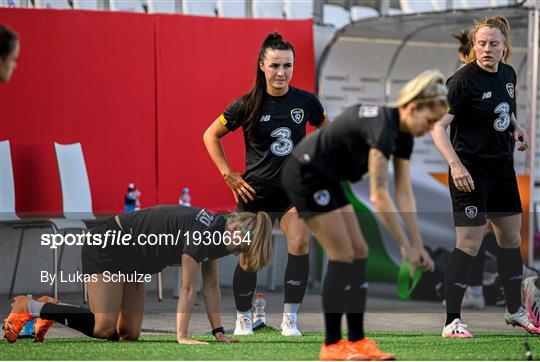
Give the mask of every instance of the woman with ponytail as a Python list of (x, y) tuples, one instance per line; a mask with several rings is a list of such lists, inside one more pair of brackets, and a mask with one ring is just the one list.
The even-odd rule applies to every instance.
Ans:
[[(528, 149), (528, 137), (516, 120), (516, 72), (507, 62), (511, 54), (509, 34), (510, 28), (507, 18), (496, 16), (478, 21), (471, 32), (472, 46), (465, 65), (447, 80), (449, 108), (448, 113), (437, 123), (432, 132), (434, 142), (449, 166), (449, 186), (452, 199), (457, 242), (448, 262), (446, 277), (446, 322), (441, 335), (446, 338), (469, 338), (473, 337), (461, 320), (462, 301), (469, 281), (469, 274), (482, 242), (488, 218), (491, 222), (499, 247), (497, 265), (499, 277), (503, 285), (507, 308), (504, 318), (507, 324), (522, 327), (530, 333), (539, 334), (540, 330), (530, 322), (521, 304), (522, 257), (520, 251), (521, 238), (520, 233), (522, 208), (513, 163), (513, 154), (515, 145), (520, 152)], [(445, 130), (450, 125), (450, 137)]]
[(5, 337), (11, 343), (16, 342), (20, 331), (28, 320), (35, 318), (35, 341), (42, 342), (48, 329), (55, 321), (91, 337), (114, 340), (138, 340), (143, 319), (145, 292), (145, 282), (150, 282), (150, 275), (159, 272), (168, 266), (181, 264), (182, 279), (176, 317), (176, 335), (178, 344), (206, 344), (188, 337), (188, 327), (196, 296), (197, 280), (200, 268), (203, 279), (202, 293), (212, 332), (218, 342), (237, 342), (239, 340), (225, 336), (221, 321), (221, 294), (219, 286), (218, 259), (231, 254), (241, 254), (251, 270), (258, 270), (268, 264), (272, 258), (271, 233), (272, 224), (268, 215), (263, 212), (256, 213), (244, 212), (221, 215), (206, 209), (168, 205), (149, 208), (113, 217), (92, 228), (84, 241), (81, 255), (83, 273), (80, 277), (86, 282), (90, 308), (64, 304), (48, 296), (35, 300), (24, 295), (14, 297), (11, 311), (4, 324)]
[[(358, 222), (357, 215), (345, 195), (341, 182), (346, 181), (356, 182), (369, 173), (371, 201), (379, 212), (380, 219), (394, 237), (401, 250), (403, 258), (414, 267), (423, 266), (429, 268), (433, 262), (421, 259), (422, 243), (418, 248), (410, 243), (399, 223), (388, 189), (388, 163), (391, 156), (406, 158), (412, 149), (412, 137), (418, 137), (428, 132), (436, 121), (442, 117), (447, 109), (446, 90), (442, 73), (429, 69), (406, 84), (400, 92), (396, 103), (386, 107), (361, 104), (348, 108), (328, 126), (304, 139), (295, 149), (283, 168), (282, 184), (295, 207), (328, 255), (329, 262), (323, 284), (322, 302), (325, 315), (325, 339), (320, 352), (320, 360), (386, 360), (395, 359), (393, 355), (381, 351), (372, 340), (365, 337), (363, 326), (367, 289), (367, 283), (365, 270), (368, 248)], [(347, 316), (348, 341), (341, 339), (341, 322), (343, 314)]]
[[(210, 156), (233, 194), (239, 211), (264, 211), (269, 213), (273, 221), (277, 219), (286, 238), (289, 253), (284, 279), (284, 309), (281, 331), (284, 336), (301, 336), (297, 324), (297, 313), (306, 291), (309, 273), (309, 258), (308, 249), (309, 231), (290, 202), (280, 184), (280, 174), (284, 161), (301, 139), (305, 137), (307, 123), (320, 127), (330, 122), (318, 99), (312, 94), (289, 85), (292, 78), (295, 60), (294, 47), (277, 33), (271, 33), (265, 39), (260, 49), (256, 66), (255, 81), (250, 91), (233, 102), (210, 126), (204, 134), (204, 142)], [(246, 264), (242, 256), (234, 272), (233, 287), (237, 312), (235, 334), (240, 335), (252, 334), (252, 316), (251, 311), (257, 276)], [(242, 127), (246, 149), (245, 173), (241, 174), (232, 170), (219, 139)]]

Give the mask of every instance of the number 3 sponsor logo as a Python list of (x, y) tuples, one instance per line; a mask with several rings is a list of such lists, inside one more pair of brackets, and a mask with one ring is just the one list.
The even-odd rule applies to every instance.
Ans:
[(271, 132), (271, 137), (277, 137), (277, 140), (271, 144), (270, 149), (272, 153), (278, 156), (284, 156), (292, 152), (294, 144), (290, 137), (291, 137), (291, 130), (286, 127), (280, 127)]
[(499, 116), (494, 122), (494, 128), (498, 131), (502, 132), (508, 129), (508, 128), (510, 124), (510, 114), (509, 116), (510, 107), (508, 103), (506, 102), (502, 102), (495, 108), (494, 113), (498, 114)]

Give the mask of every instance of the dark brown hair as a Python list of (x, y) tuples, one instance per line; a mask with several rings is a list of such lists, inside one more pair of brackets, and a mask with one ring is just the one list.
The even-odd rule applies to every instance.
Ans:
[(266, 91), (266, 81), (264, 73), (260, 68), (260, 63), (264, 62), (267, 49), (278, 50), (290, 50), (295, 56), (295, 53), (293, 45), (283, 39), (279, 33), (275, 32), (269, 34), (264, 41), (260, 49), (256, 66), (256, 76), (255, 81), (250, 91), (242, 96), (239, 100), (238, 109), (238, 117), (247, 123), (246, 131), (250, 132), (260, 115), (261, 108), (263, 103), (264, 95)]
[(13, 52), (15, 48), (18, 41), (18, 36), (14, 31), (9, 28), (5, 26), (0, 24), (0, 59), (4, 59)]
[(460, 42), (460, 45), (458, 51), (466, 58), (470, 52), (472, 47), (469, 31), (465, 29), (460, 29), (459, 33), (457, 35), (455, 34), (452, 36), (455, 38)]

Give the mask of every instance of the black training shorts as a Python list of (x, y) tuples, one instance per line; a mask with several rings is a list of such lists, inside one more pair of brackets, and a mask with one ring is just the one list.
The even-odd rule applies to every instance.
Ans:
[(480, 226), (485, 224), (487, 219), (514, 215), (522, 213), (522, 209), (517, 182), (514, 170), (510, 164), (505, 166), (479, 171), (469, 170), (474, 182), (475, 190), (471, 192), (465, 192), (457, 190), (449, 172), (449, 184), (452, 201), (455, 226)]
[(292, 203), (297, 209), (300, 217), (306, 219), (335, 210), (349, 204), (341, 185), (339, 181), (333, 180), (324, 175), (317, 169), (311, 165), (306, 165), (299, 162), (293, 155), (287, 159), (281, 174), (282, 185)]
[[(81, 254), (82, 264), (82, 269), (84, 274), (98, 274), (107, 271), (114, 273), (119, 272), (131, 272), (134, 270), (129, 265), (129, 257), (125, 254), (126, 248), (122, 251), (120, 246), (108, 246), (104, 248), (100, 245), (89, 245), (85, 242), (82, 248)], [(120, 231), (120, 228), (113, 217), (112, 217), (93, 227), (89, 230), (90, 234), (100, 234), (104, 235), (107, 230), (114, 231)]]
[(293, 206), (282, 187), (279, 185), (269, 184), (261, 181), (248, 175), (243, 178), (256, 192), (253, 196), (255, 200), (245, 203), (240, 197), (240, 199), (237, 205), (237, 211), (258, 212), (263, 211), (269, 214), (273, 223), (276, 219), (280, 222), (285, 213), (290, 210)]

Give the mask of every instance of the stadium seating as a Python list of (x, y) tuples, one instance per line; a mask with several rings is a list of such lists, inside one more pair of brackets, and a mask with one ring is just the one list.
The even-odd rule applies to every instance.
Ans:
[(399, 2), (402, 11), (407, 14), (416, 13), (434, 12), (438, 11), (442, 11), (446, 9), (446, 0), (426, 0), (422, 1), (414, 0), (400, 0)]
[(351, 20), (354, 21), (366, 18), (374, 17), (378, 17), (380, 15), (378, 11), (373, 8), (365, 6), (352, 6), (350, 10), (350, 12)]
[(73, 8), (79, 10), (100, 10), (98, 2), (98, 0), (72, 0), (73, 2)]
[(0, 7), (22, 7), (21, 1), (19, 0), (0, 0)]
[(323, 11), (323, 24), (332, 26), (337, 29), (341, 28), (349, 24), (351, 20), (349, 12), (344, 8), (340, 6), (331, 4), (324, 4)]
[(15, 211), (15, 190), (13, 173), (11, 155), (9, 140), (0, 141), (0, 173), (3, 177), (0, 177), (0, 211), (0, 222), (9, 221), (16, 221), (20, 220)]
[(34, 4), (36, 8), (61, 9), (71, 9), (71, 6), (67, 0), (34, 0)]
[(270, 1), (266, 0), (252, 0), (252, 14), (253, 18), (277, 18), (279, 19), (284, 18), (284, 5), (282, 0), (275, 0)]
[[(83, 220), (96, 220), (92, 210), (92, 204), (90, 186), (81, 144), (79, 143), (65, 145), (54, 143), (55, 148), (61, 184), (63, 205), (63, 212), (64, 218), (50, 218), (55, 235), (59, 230), (74, 229), (84, 230), (88, 227)], [(54, 269), (56, 275), (60, 261), (58, 258), (58, 249), (53, 249)], [(58, 295), (58, 282), (55, 281), (53, 294), (56, 299)]]
[(285, 0), (283, 9), (285, 18), (290, 19), (304, 19), (313, 18), (313, 0)]
[[(9, 140), (0, 141), (0, 220), (0, 224), (6, 224), (17, 229), (22, 229), (19, 237), (16, 255), (14, 261), (8, 297), (11, 298), (13, 294), (24, 239), (26, 229), (37, 227), (49, 226), (48, 221), (38, 220), (28, 220), (22, 219), (16, 214), (15, 191), (15, 187), (10, 146)], [(4, 242), (8, 240), (3, 239)]]
[(176, 11), (176, 1), (168, 0), (147, 0), (147, 7), (148, 13), (175, 13)]
[(244, 18), (246, 11), (246, 5), (244, 0), (216, 0), (216, 9), (218, 17), (239, 18)]
[(208, 16), (216, 16), (216, 0), (182, 0), (182, 12), (189, 15)]
[(140, 0), (109, 0), (110, 10), (115, 11), (122, 11), (129, 12), (144, 13), (145, 11), (143, 4)]
[(393, 8), (389, 8), (386, 15), (392, 16), (397, 15), (402, 15), (403, 13), (404, 12), (400, 10), (402, 9)]

